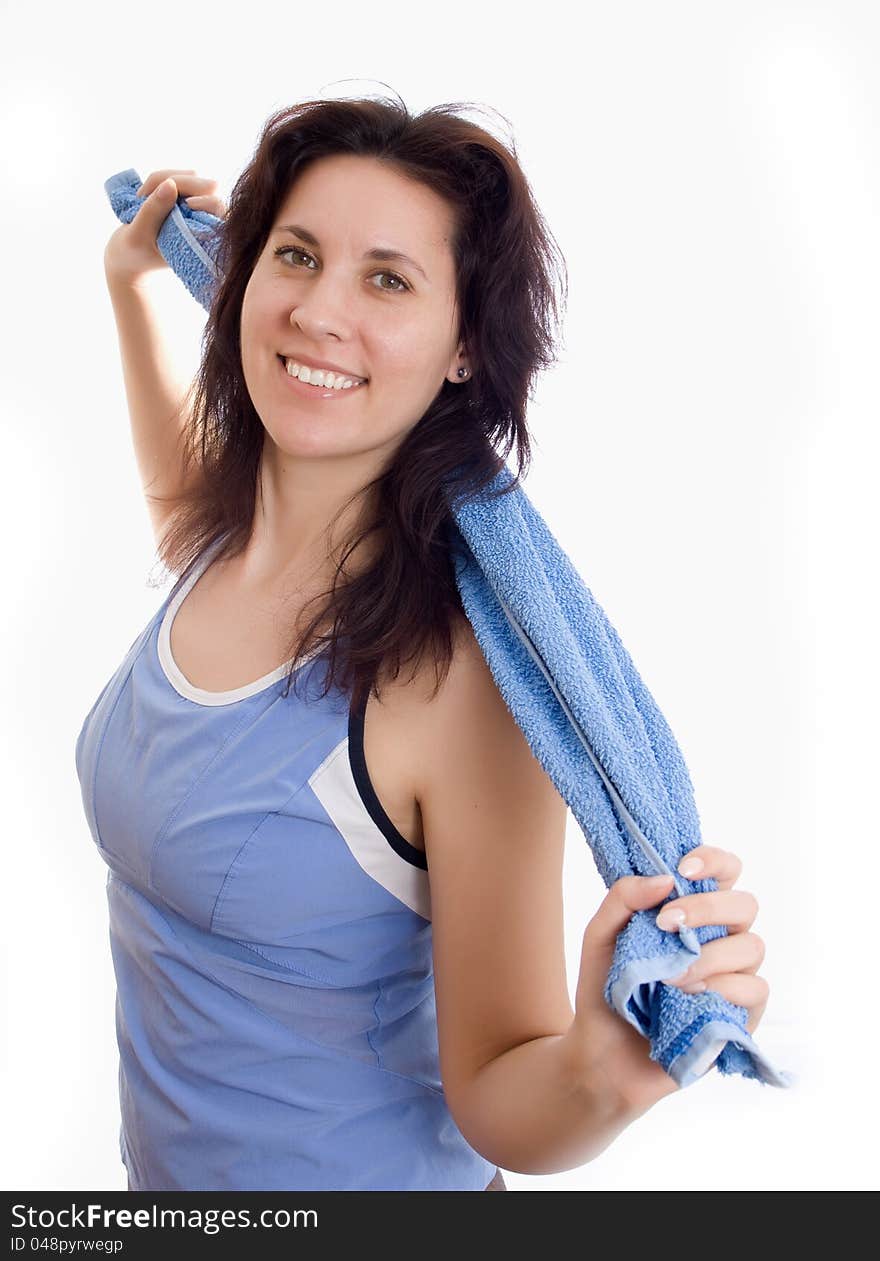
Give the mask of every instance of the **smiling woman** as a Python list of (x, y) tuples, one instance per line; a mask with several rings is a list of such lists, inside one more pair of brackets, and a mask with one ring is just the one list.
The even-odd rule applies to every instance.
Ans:
[[(459, 1124), (475, 1116), (470, 1074), (517, 1038), (556, 1040), (571, 1017), (562, 950), (560, 876), (565, 807), (504, 705), (466, 621), (455, 579), (448, 498), (482, 490), (516, 447), (519, 476), (529, 461), (526, 407), (536, 372), (553, 362), (554, 248), (515, 156), (490, 133), (443, 105), (414, 116), (393, 101), (307, 101), (273, 115), (230, 197), (218, 259), (222, 281), (211, 305), (176, 477), (151, 494), (160, 557), (178, 580), (87, 714), (77, 745), (77, 767), (92, 835), (112, 874), (108, 886), (120, 1019), (121, 1150), (132, 1190), (368, 1189), (505, 1190), (499, 1166), (516, 1152), (501, 1115), (474, 1147)], [(483, 920), (456, 931), (456, 905), (495, 885), (505, 904), (483, 897)], [(499, 844), (509, 848), (509, 871), (499, 872)], [(197, 176), (174, 173), (182, 192)], [(144, 181), (145, 205), (161, 179)], [(156, 407), (156, 434), (169, 411)]]
[[(525, 411), (534, 376), (552, 362), (558, 256), (515, 157), (493, 135), (443, 105), (414, 116), (392, 101), (312, 101), (280, 111), (267, 122), (255, 156), (232, 190), (218, 261), (225, 279), (209, 314), (204, 353), (183, 442), (180, 488), (151, 499), (162, 508), (157, 533), (163, 563), (177, 573), (222, 534), (224, 558), (238, 557), (246, 576), (281, 582), (305, 571), (324, 580), (311, 620), (289, 617), (298, 634), (286, 644), (285, 659), (297, 660), (318, 643), (329, 655), (328, 681), (359, 694), (427, 660), (436, 664), (438, 688), (451, 662), (451, 625), (463, 616), (449, 557), (445, 481), (470, 494), (486, 485), (515, 447), (520, 476), (531, 458)], [(317, 384), (311, 370), (322, 367), (367, 379), (363, 386)], [(300, 366), (294, 378), (283, 373), (278, 355)], [(329, 636), (317, 637), (319, 624), (334, 627)]]
[[(292, 184), (277, 213), (288, 233), (296, 227), (313, 245), (314, 254), (275, 244), (277, 229), (274, 225), (247, 282), (241, 312), (242, 368), (247, 387), (268, 438), (262, 453), (260, 492), (267, 528), (248, 541), (255, 554), (270, 538), (275, 556), (297, 539), (315, 540), (315, 563), (324, 544), (316, 537), (330, 507), (337, 507), (342, 491), (359, 493), (367, 476), (382, 475), (401, 445), (428, 412), (444, 377), (452, 383), (467, 354), (459, 333), (454, 259), (449, 246), (455, 227), (452, 208), (432, 190), (400, 172), (397, 166), (360, 154), (336, 154), (311, 163)], [(285, 377), (294, 395), (316, 406), (279, 409), (277, 387), (266, 391), (266, 349), (278, 350), (308, 369), (309, 384)], [(336, 391), (312, 388), (311, 375), (324, 366), (355, 374), (366, 383), (347, 389), (345, 408), (334, 407), (332, 428), (324, 424), (324, 405), (339, 398)], [(376, 254), (392, 254), (399, 263), (417, 253), (426, 262), (394, 288), (380, 282), (396, 279), (376, 266)], [(326, 494), (315, 496), (316, 478), (326, 482)], [(320, 236), (303, 224), (321, 225)], [(312, 496), (303, 494), (307, 480)]]

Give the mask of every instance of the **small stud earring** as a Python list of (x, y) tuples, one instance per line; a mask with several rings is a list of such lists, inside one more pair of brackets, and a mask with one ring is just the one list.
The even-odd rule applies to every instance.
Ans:
[(461, 379), (468, 375), (468, 369), (465, 367), (460, 367), (458, 370), (458, 375)]

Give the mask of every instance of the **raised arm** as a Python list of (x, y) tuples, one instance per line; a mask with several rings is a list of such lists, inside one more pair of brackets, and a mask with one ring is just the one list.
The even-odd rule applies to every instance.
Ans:
[[(184, 474), (183, 441), (192, 382), (178, 380), (156, 313), (149, 282), (150, 273), (168, 267), (156, 244), (157, 235), (178, 194), (192, 198), (193, 206), (222, 216), (226, 210), (213, 191), (217, 182), (180, 170), (152, 172), (139, 191), (146, 199), (131, 224), (121, 224), (108, 241), (104, 256), (105, 275), (116, 324), (135, 454), (157, 544), (161, 539), (174, 506), (154, 497), (176, 495), (190, 486), (199, 473), (194, 469)], [(168, 175), (174, 182), (160, 187)]]

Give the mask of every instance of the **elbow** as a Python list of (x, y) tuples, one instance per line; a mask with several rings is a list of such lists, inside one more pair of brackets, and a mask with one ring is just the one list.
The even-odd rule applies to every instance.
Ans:
[(447, 1100), (451, 1115), (463, 1137), (479, 1155), (506, 1170), (529, 1175), (560, 1173), (583, 1166), (601, 1153), (634, 1118), (618, 1100), (570, 1072), (564, 1036), (548, 1035), (518, 1046), (488, 1062), (465, 1083), (459, 1082)]

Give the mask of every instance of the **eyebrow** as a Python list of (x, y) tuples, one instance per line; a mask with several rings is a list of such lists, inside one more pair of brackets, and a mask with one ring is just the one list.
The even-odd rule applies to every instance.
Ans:
[[(414, 259), (399, 251), (388, 248), (375, 247), (364, 252), (364, 258), (380, 261), (407, 263), (419, 272), (427, 282), (428, 277), (424, 270)], [(300, 225), (293, 224), (277, 227), (275, 232), (286, 232), (298, 237), (315, 248), (320, 248), (320, 243), (315, 235)]]

